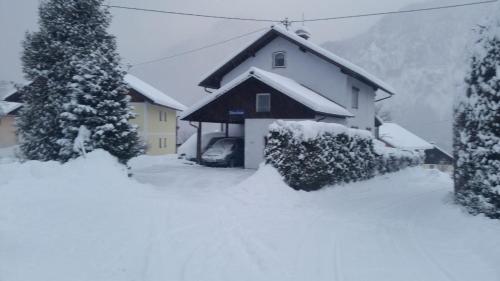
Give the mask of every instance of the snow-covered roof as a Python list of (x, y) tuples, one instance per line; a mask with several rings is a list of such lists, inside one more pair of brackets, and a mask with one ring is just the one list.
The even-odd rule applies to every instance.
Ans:
[(249, 44), (244, 48), (222, 64), (205, 76), (199, 86), (204, 86), (213, 75), (225, 68), (231, 68), (232, 61), (239, 56), (246, 54), (248, 49), (255, 45), (265, 37), (272, 33), (276, 33), (305, 48), (309, 50), (328, 61), (348, 70), (373, 84), (382, 90), (392, 95), (396, 93), (394, 88), (362, 68), (347, 60), (338, 56), (314, 43), (299, 36), (293, 32), (287, 30), (283, 27), (278, 25), (273, 25), (261, 36)]
[(180, 118), (184, 118), (188, 116), (214, 100), (218, 98), (250, 78), (254, 78), (277, 90), (313, 110), (319, 113), (338, 116), (349, 117), (355, 116), (343, 107), (332, 101), (309, 89), (289, 78), (273, 73), (265, 71), (256, 67), (251, 67), (251, 68), (231, 81), (229, 82), (219, 89), (198, 102), (185, 111), (184, 111)]
[(382, 124), (379, 128), (379, 136), (381, 140), (394, 147), (403, 149), (414, 150), (420, 150), (431, 149), (435, 146), (409, 131), (399, 125), (395, 123), (386, 123), (388, 122)]
[(435, 144), (436, 143), (431, 144), (435, 147), (434, 148), (440, 151), (444, 154), (450, 157), (450, 158), (454, 158), (453, 155), (448, 152)]
[(182, 104), (166, 94), (143, 81), (136, 77), (130, 74), (126, 74), (124, 78), (125, 81), (130, 87), (148, 98), (156, 104), (171, 108), (177, 110), (182, 111), (188, 108)]
[(10, 114), (22, 106), (22, 104), (21, 103), (5, 102), (0, 101), (0, 116), (8, 115)]
[(2, 100), (5, 100), (11, 96), (18, 92), (19, 91), (15, 88), (10, 88), (12, 89), (8, 89), (10, 90), (5, 93), (7, 94), (4, 94)]

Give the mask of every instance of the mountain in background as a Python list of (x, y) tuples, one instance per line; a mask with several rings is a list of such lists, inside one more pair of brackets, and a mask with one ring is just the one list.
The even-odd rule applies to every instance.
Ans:
[[(469, 56), (467, 49), (474, 40), (473, 29), (488, 15), (493, 5), (485, 5), (385, 16), (365, 33), (348, 40), (337, 42), (327, 42), (322, 45), (333, 52), (361, 66), (389, 83), (396, 89), (398, 94), (390, 99), (381, 102), (383, 108), (390, 111), (394, 122), (398, 123), (431, 142), (435, 142), (447, 150), (451, 150), (452, 118), (454, 99), (459, 92), (464, 78)], [(402, 10), (457, 4), (456, 1), (431, 1), (408, 6)]]

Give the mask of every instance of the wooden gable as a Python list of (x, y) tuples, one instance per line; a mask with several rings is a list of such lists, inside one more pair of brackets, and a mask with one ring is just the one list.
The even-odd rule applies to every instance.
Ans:
[[(243, 123), (245, 119), (249, 118), (260, 119), (312, 119), (316, 117), (316, 112), (284, 94), (254, 78), (250, 78), (227, 92), (198, 110), (183, 118), (182, 120), (202, 122), (225, 123)], [(259, 93), (269, 93), (271, 96), (271, 112), (256, 112), (256, 95)]]

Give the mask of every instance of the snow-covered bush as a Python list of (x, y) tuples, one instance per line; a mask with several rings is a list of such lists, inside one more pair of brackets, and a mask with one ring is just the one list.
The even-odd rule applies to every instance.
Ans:
[(475, 45), (470, 63), (470, 68), (466, 77), (466, 87), (463, 96), (455, 109), (454, 138), (454, 156), (456, 160), (454, 173), (455, 189), (457, 201), (465, 206), (473, 214), (483, 213), (489, 217), (500, 219), (500, 19), (497, 12), (492, 22), (479, 28), (479, 38)]
[(374, 145), (374, 140), (369, 132), (355, 129), (348, 129), (344, 125), (309, 121), (277, 121), (271, 125), (265, 152), (266, 163), (273, 165), (280, 173), (292, 188), (310, 191), (319, 189), (326, 185), (350, 182), (369, 179), (377, 174), (392, 172), (421, 163), (421, 157), (418, 153), (394, 149), (384, 148), (380, 144)]

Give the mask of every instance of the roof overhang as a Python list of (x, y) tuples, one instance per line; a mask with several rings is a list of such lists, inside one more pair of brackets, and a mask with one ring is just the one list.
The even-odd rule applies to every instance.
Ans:
[(248, 58), (255, 55), (255, 53), (277, 37), (281, 37), (297, 45), (301, 50), (309, 52), (335, 65), (340, 68), (342, 72), (355, 78), (371, 86), (375, 89), (384, 91), (391, 96), (395, 94), (395, 90), (391, 87), (361, 68), (346, 60), (333, 54), (325, 49), (278, 26), (272, 26), (270, 29), (223, 64), (217, 68), (204, 78), (198, 85), (202, 87), (215, 89), (220, 88), (220, 84), (223, 77), (233, 69)]
[(189, 108), (181, 114), (181, 120), (189, 120), (190, 115), (191, 115), (230, 91), (231, 90), (249, 79), (254, 78), (276, 90), (286, 95), (314, 111), (318, 114), (323, 115), (345, 118), (354, 117), (354, 115), (342, 106), (311, 90), (290, 79), (277, 74), (268, 72), (252, 66), (251, 68), (223, 86), (219, 89), (206, 97)]
[(20, 90), (17, 89), (12, 91), (5, 96), (3, 100), (7, 102), (21, 103), (22, 101), (22, 94)]

